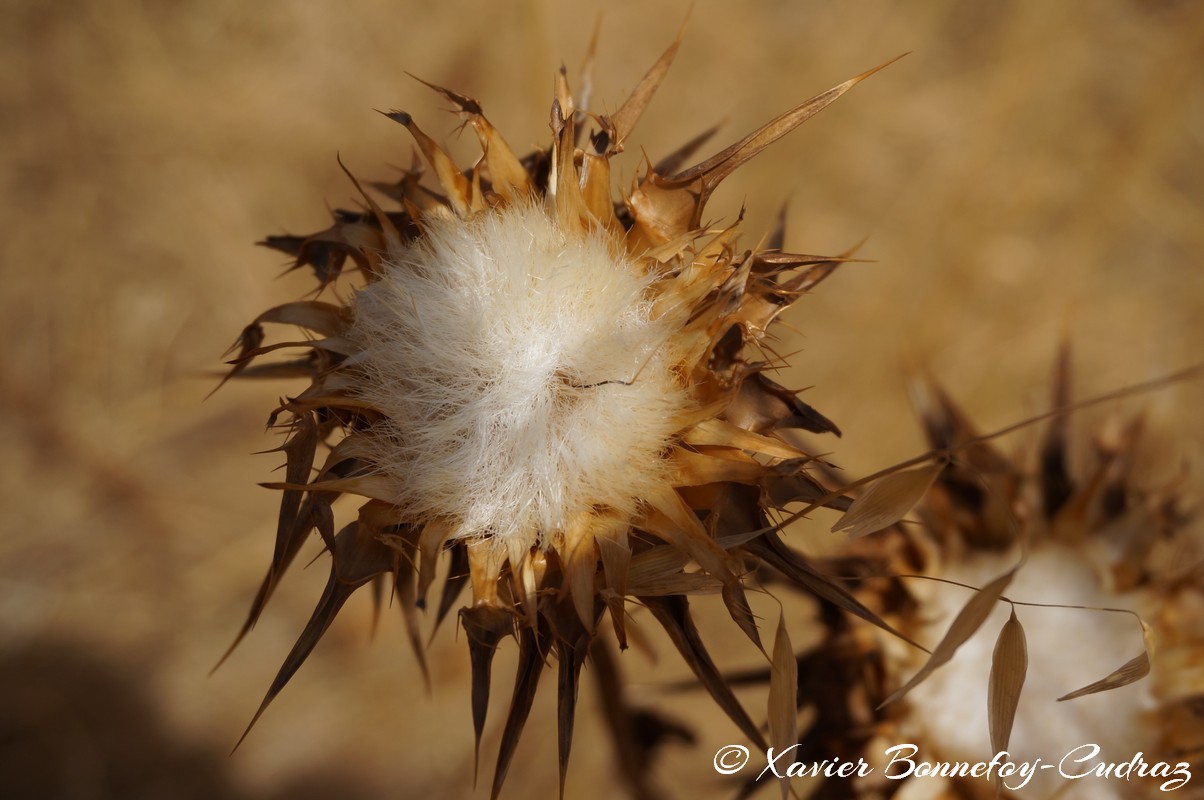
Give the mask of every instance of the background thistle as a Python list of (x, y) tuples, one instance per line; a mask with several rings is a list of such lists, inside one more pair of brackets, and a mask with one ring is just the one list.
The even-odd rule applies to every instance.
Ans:
[[(246, 318), (308, 290), (302, 280), (270, 285), (247, 269), (246, 244), (269, 230), (323, 223), (318, 197), (342, 204), (350, 195), (329, 154), (338, 147), (358, 172), (390, 159), (403, 163), (396, 133), (365, 111), (396, 100), (406, 68), (489, 100), (494, 121), (522, 144), (541, 138), (550, 67), (583, 47), (593, 11), (531, 11), (521, 22), (481, 10), (479, 33), (451, 11), (369, 4), (331, 18), (301, 6), (283, 6), (270, 17), (231, 7), (173, 14), (114, 2), (61, 13), (6, 6), (4, 96), (17, 124), (5, 132), (9, 206), (19, 221), (4, 239), (6, 358), (3, 381), (10, 446), (2, 559), (6, 627), (16, 648), (45, 637), (68, 638), (121, 665), (181, 729), (224, 750), (261, 688), (240, 669), (200, 683), (257, 580), (268, 530), (261, 493), (250, 489), (264, 468), (240, 455), (259, 446), (261, 387), (230, 387), (220, 403), (196, 404), (207, 385), (196, 378)], [(897, 379), (898, 343), (925, 356), (984, 428), (1016, 418), (1018, 395), (1043, 404), (1049, 347), (1071, 311), (1083, 392), (1119, 385), (1189, 361), (1200, 315), (1198, 117), (1197, 10), (1188, 6), (1150, 11), (1119, 3), (1082, 13), (1033, 7), (995, 12), (953, 5), (893, 11), (869, 31), (864, 8), (753, 6), (735, 20), (725, 8), (698, 5), (686, 50), (641, 131), (651, 153), (676, 146), (675, 132), (768, 117), (812, 87), (834, 84), (889, 53), (916, 51), (890, 74), (750, 166), (725, 189), (733, 206), (748, 198), (747, 229), (766, 230), (792, 185), (788, 245), (836, 253), (870, 234), (869, 254), (884, 263), (848, 271), (790, 321), (806, 335), (808, 373), (796, 382), (840, 390), (841, 464), (861, 474), (922, 449)], [(303, 768), (344, 772), (343, 787), (435, 789), (461, 769), (471, 748), (462, 696), (447, 690), (428, 702), (395, 635), (361, 648), (371, 613), (355, 608), (329, 634), (348, 645), (321, 650), (256, 738), (230, 765), (244, 786), (270, 787)], [(325, 576), (299, 572), (240, 658), (270, 674)], [(1151, 426), (1174, 430), (1187, 458), (1199, 456), (1198, 388), (1150, 399)], [(637, 52), (657, 53), (678, 21), (620, 9), (608, 12), (603, 33)], [(666, 774), (684, 791), (713, 784), (693, 752), (667, 751)], [(602, 46), (598, 70), (620, 98), (644, 67)], [(450, 728), (397, 729), (393, 705), (421, 705)], [(575, 754), (579, 797), (612, 761), (603, 750)], [(463, 644), (451, 643), (431, 664), (449, 679), (459, 673)], [(555, 752), (531, 728), (521, 752)], [(363, 740), (331, 739), (331, 729), (363, 731)], [(555, 788), (550, 766), (531, 791)], [(731, 48), (734, 33), (759, 48)]]

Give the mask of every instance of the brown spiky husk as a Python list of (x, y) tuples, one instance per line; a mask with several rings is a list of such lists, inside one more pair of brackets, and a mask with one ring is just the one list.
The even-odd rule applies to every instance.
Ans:
[[(354, 346), (346, 335), (353, 314), (348, 304), (305, 299), (261, 313), (240, 335), (228, 377), (307, 377), (311, 385), (273, 411), (270, 424), (284, 432), (285, 480), (265, 485), (282, 492), (275, 551), (236, 645), (254, 624), (309, 534), (319, 534), (332, 561), (326, 590), (254, 717), (258, 718), (313, 650), (350, 596), (362, 587), (386, 584), (402, 611), (417, 659), (423, 663), (422, 613), (442, 574), (434, 620), (436, 629), (470, 585), (473, 599), (458, 613), (471, 652), (473, 721), (478, 749), (487, 716), (493, 655), (506, 637), (517, 639), (519, 660), (493, 778), (492, 796), (501, 789), (547, 661), (556, 660), (561, 787), (569, 755), (582, 664), (593, 658), (619, 750), (633, 713), (624, 703), (605, 637), (626, 648), (629, 605), (648, 609), (709, 693), (747, 738), (763, 749), (766, 740), (712, 660), (691, 617), (689, 595), (719, 592), (735, 624), (764, 652), (746, 594), (747, 569), (756, 564), (829, 604), (891, 631), (875, 612), (783, 541), (769, 515), (793, 502), (815, 502), (845, 510), (848, 500), (829, 494), (809, 471), (816, 460), (781, 435), (791, 429), (840, 435), (836, 424), (764, 373), (775, 366), (769, 331), (782, 313), (848, 258), (737, 248), (738, 223), (716, 229), (702, 223), (707, 201), (718, 184), (747, 160), (838, 98), (876, 69), (811, 98), (709, 158), (684, 169), (680, 167), (713, 132), (708, 131), (651, 167), (617, 203), (611, 195), (610, 160), (621, 151), (677, 52), (675, 41), (613, 116), (594, 115), (577, 108), (562, 69), (551, 108), (551, 146), (518, 158), (472, 98), (432, 85), (478, 135), (484, 155), (465, 171), (403, 111), (385, 115), (408, 129), (437, 185), (428, 186), (418, 159), (396, 184), (373, 184), (397, 207), (387, 210), (365, 193), (363, 212), (338, 211), (330, 228), (308, 236), (270, 236), (262, 244), (291, 256), (294, 268), (309, 268), (322, 291), (353, 268), (365, 284), (380, 279), (383, 258), (422, 238), (428, 215), (467, 219), (531, 200), (545, 204), (569, 235), (604, 230), (629, 257), (659, 275), (650, 290), (654, 304), (690, 310), (676, 335), (684, 359), (675, 367), (695, 404), (664, 457), (672, 467), (672, 484), (637, 498), (640, 512), (623, 518), (599, 509), (541, 537), (542, 546), (500, 546), (488, 537), (452, 538), (442, 522), (415, 523), (391, 498), (387, 483), (354, 454), (354, 445), (384, 415), (355, 392)], [(646, 758), (631, 753), (620, 763), (635, 794), (647, 796)], [(266, 324), (296, 325), (313, 335), (305, 341), (264, 344)], [(355, 519), (337, 530), (332, 504), (344, 494), (366, 498)], [(302, 356), (267, 364), (261, 357), (282, 348), (301, 349)]]

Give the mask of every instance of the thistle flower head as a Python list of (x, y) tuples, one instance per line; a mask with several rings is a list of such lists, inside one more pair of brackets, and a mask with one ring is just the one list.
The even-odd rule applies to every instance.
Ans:
[[(282, 492), (275, 554), (242, 633), (250, 628), (311, 530), (320, 534), (333, 560), (327, 591), (270, 689), (260, 713), (306, 658), (351, 594), (369, 583), (390, 583), (421, 663), (420, 614), (438, 574), (446, 574), (433, 623), (438, 627), (467, 584), (473, 597), (460, 612), (472, 659), (473, 718), (478, 744), (486, 719), (493, 653), (507, 635), (518, 639), (519, 665), (494, 777), (494, 795), (501, 787), (546, 660), (557, 662), (561, 780), (569, 752), (578, 681), (585, 657), (609, 660), (608, 632), (624, 648), (630, 607), (646, 606), (720, 706), (752, 741), (764, 745), (764, 735), (724, 682), (693, 627), (687, 597), (719, 591), (734, 621), (760, 649), (760, 635), (745, 597), (747, 559), (763, 562), (791, 582), (877, 621), (838, 585), (818, 574), (779, 538), (766, 513), (799, 499), (846, 507), (844, 498), (831, 498), (807, 471), (813, 459), (780, 434), (790, 428), (838, 434), (837, 426), (764, 373), (779, 364), (768, 343), (779, 315), (845, 259), (739, 247), (738, 220), (716, 228), (702, 222), (708, 200), (723, 178), (871, 73), (817, 95), (704, 161), (682, 169), (709, 132), (643, 173), (616, 202), (609, 163), (622, 149), (675, 55), (674, 43), (612, 116), (578, 110), (562, 69), (551, 106), (551, 146), (519, 159), (472, 98), (433, 86), (479, 136), (483, 156), (464, 171), (403, 111), (386, 115), (407, 128), (435, 181), (428, 186), (418, 163), (395, 184), (377, 185), (397, 208), (388, 211), (365, 194), (366, 212), (338, 212), (332, 228), (310, 236), (269, 238), (265, 243), (311, 268), (324, 288), (351, 262), (363, 283), (345, 302), (299, 301), (268, 310), (244, 330), (230, 376), (306, 376), (311, 385), (277, 409), (272, 418), (285, 430), (286, 480), (270, 485)], [(264, 324), (298, 325), (321, 338), (264, 345)], [(344, 494), (364, 499), (355, 519), (336, 531), (332, 502)], [(259, 357), (290, 344), (307, 352), (292, 361), (262, 364)], [(628, 712), (611, 692), (614, 720)]]

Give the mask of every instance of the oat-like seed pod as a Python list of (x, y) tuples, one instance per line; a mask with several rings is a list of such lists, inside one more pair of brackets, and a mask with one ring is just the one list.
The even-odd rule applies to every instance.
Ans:
[[(735, 624), (764, 652), (745, 594), (744, 560), (763, 562), (800, 587), (878, 624), (885, 624), (785, 544), (769, 523), (767, 510), (826, 495), (808, 470), (813, 458), (779, 435), (785, 428), (840, 434), (834, 423), (765, 375), (773, 322), (846, 259), (739, 248), (737, 222), (715, 229), (703, 223), (708, 198), (723, 178), (876, 70), (819, 94), (700, 163), (680, 169), (707, 137), (699, 137), (641, 176), (616, 203), (609, 171), (675, 56), (675, 41), (611, 117), (577, 108), (562, 69), (552, 104), (550, 148), (518, 158), (473, 99), (435, 86), (479, 136), (483, 156), (464, 171), (404, 111), (385, 115), (408, 129), (438, 185), (427, 187), (418, 165), (383, 190), (398, 207), (387, 211), (366, 195), (367, 213), (338, 212), (332, 228), (307, 237), (270, 237), (265, 243), (311, 268), (321, 288), (337, 280), (350, 258), (364, 285), (344, 302), (298, 301), (267, 310), (243, 331), (230, 376), (308, 376), (310, 387), (275, 410), (271, 420), (285, 431), (286, 480), (268, 485), (282, 492), (275, 553), (240, 638), (251, 627), (309, 533), (316, 530), (332, 556), (330, 583), (269, 690), (256, 718), (299, 668), (351, 594), (369, 584), (391, 583), (420, 663), (419, 615), (434, 587), (439, 559), (451, 560), (434, 614), (437, 627), (467, 584), (472, 598), (460, 611), (472, 662), (473, 721), (479, 746), (486, 716), (493, 654), (506, 635), (518, 640), (519, 664), (493, 780), (493, 797), (499, 793), (546, 661), (556, 661), (562, 792), (581, 668), (587, 657), (610, 659), (604, 636), (625, 647), (629, 603), (645, 605), (717, 702), (751, 741), (764, 748), (764, 736), (719, 674), (693, 626), (688, 596), (719, 591)], [(364, 498), (357, 518), (336, 532), (330, 504), (343, 494)], [(318, 338), (264, 345), (264, 324), (298, 325)], [(307, 353), (284, 363), (260, 363), (260, 356), (290, 345)], [(637, 788), (644, 779), (628, 764), (626, 779)], [(612, 691), (612, 716), (625, 714)]]

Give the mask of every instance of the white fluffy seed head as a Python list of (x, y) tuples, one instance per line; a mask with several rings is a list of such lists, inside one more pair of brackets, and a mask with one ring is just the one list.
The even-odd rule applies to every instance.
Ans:
[(664, 453), (692, 400), (675, 363), (671, 334), (681, 321), (654, 317), (648, 287), (657, 277), (631, 261), (605, 232), (567, 233), (537, 204), (517, 204), (466, 219), (425, 218), (425, 235), (401, 252), (390, 253), (381, 278), (356, 295), (351, 336), (358, 346), (359, 394), (387, 417), (362, 439), (359, 454), (392, 483), (398, 505), (418, 524), (440, 518), (451, 523), (457, 537), (492, 534), (501, 543), (517, 537), (532, 543), (562, 529), (578, 515), (599, 507), (634, 513), (642, 493), (669, 478)]

